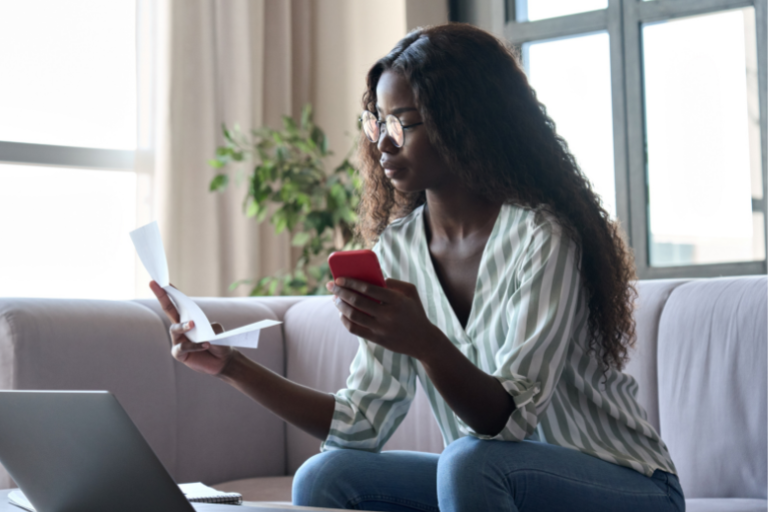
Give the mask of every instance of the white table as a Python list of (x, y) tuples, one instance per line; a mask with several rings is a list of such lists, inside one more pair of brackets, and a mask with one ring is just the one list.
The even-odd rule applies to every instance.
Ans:
[[(329, 512), (341, 510), (341, 509), (316, 508), (312, 507), (304, 507), (275, 503), (261, 502), (244, 502), (241, 507), (227, 506), (232, 508), (232, 512), (236, 512), (239, 510), (251, 512), (272, 512), (295, 511), (318, 512)], [(7, 497), (11, 490), (8, 489), (4, 490), (0, 490), (0, 512), (23, 512), (23, 510), (9, 503)]]

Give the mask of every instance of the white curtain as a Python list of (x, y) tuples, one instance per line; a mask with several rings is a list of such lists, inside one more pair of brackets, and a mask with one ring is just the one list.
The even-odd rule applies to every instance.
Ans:
[[(158, 219), (163, 234), (172, 282), (191, 296), (243, 295), (249, 288), (228, 291), (229, 284), (239, 279), (259, 277), (290, 268), (294, 260), (287, 235), (275, 236), (272, 225), (246, 218), (241, 207), (246, 188), (231, 185), (225, 193), (209, 193), (208, 185), (215, 172), (206, 164), (222, 141), (221, 124), (238, 124), (245, 130), (265, 125), (280, 127), (282, 114), (296, 116), (307, 101), (315, 105), (316, 121), (326, 132), (335, 155), (332, 165), (344, 157), (353, 143), (367, 69), (407, 33), (406, 0), (379, 2), (372, 0), (139, 0), (139, 150), (137, 160), (140, 223)], [(444, 0), (415, 0), (430, 3), (428, 9), (408, 7), (409, 15), (421, 24), (433, 18), (435, 24), (446, 20)], [(137, 282), (138, 294), (145, 295), (147, 277)]]

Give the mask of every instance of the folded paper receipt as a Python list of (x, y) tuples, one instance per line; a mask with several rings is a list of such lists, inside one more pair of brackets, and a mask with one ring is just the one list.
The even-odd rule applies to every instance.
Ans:
[(210, 322), (202, 310), (188, 297), (170, 284), (167, 260), (157, 222), (153, 222), (131, 232), (130, 236), (140, 259), (152, 279), (166, 291), (179, 312), (181, 322), (194, 321), (195, 327), (186, 334), (189, 339), (196, 343), (209, 342), (216, 345), (235, 346), (250, 348), (257, 348), (261, 329), (281, 324), (281, 322), (273, 320), (265, 320), (251, 324), (219, 334), (215, 333)]

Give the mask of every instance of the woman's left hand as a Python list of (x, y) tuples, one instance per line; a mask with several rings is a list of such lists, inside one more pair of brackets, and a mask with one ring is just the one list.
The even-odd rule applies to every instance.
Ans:
[(440, 340), (442, 332), (428, 320), (415, 286), (409, 283), (387, 278), (385, 288), (350, 278), (339, 278), (327, 283), (327, 289), (333, 293), (335, 305), (339, 309), (342, 322), (349, 332), (375, 343), (395, 352), (404, 354), (420, 360), (433, 351), (434, 344)]

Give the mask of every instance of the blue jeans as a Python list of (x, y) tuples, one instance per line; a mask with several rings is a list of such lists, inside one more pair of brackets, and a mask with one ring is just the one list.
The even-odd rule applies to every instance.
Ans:
[(684, 497), (676, 476), (657, 469), (650, 478), (629, 468), (622, 467), (574, 450), (535, 441), (511, 442), (487, 441), (465, 436), (449, 445), (441, 455), (403, 451), (375, 453), (349, 449), (324, 452), (308, 459), (296, 474), (293, 486), (293, 503), (297, 505), (362, 510), (452, 512), (457, 511), (542, 512), (559, 511), (684, 512)]

